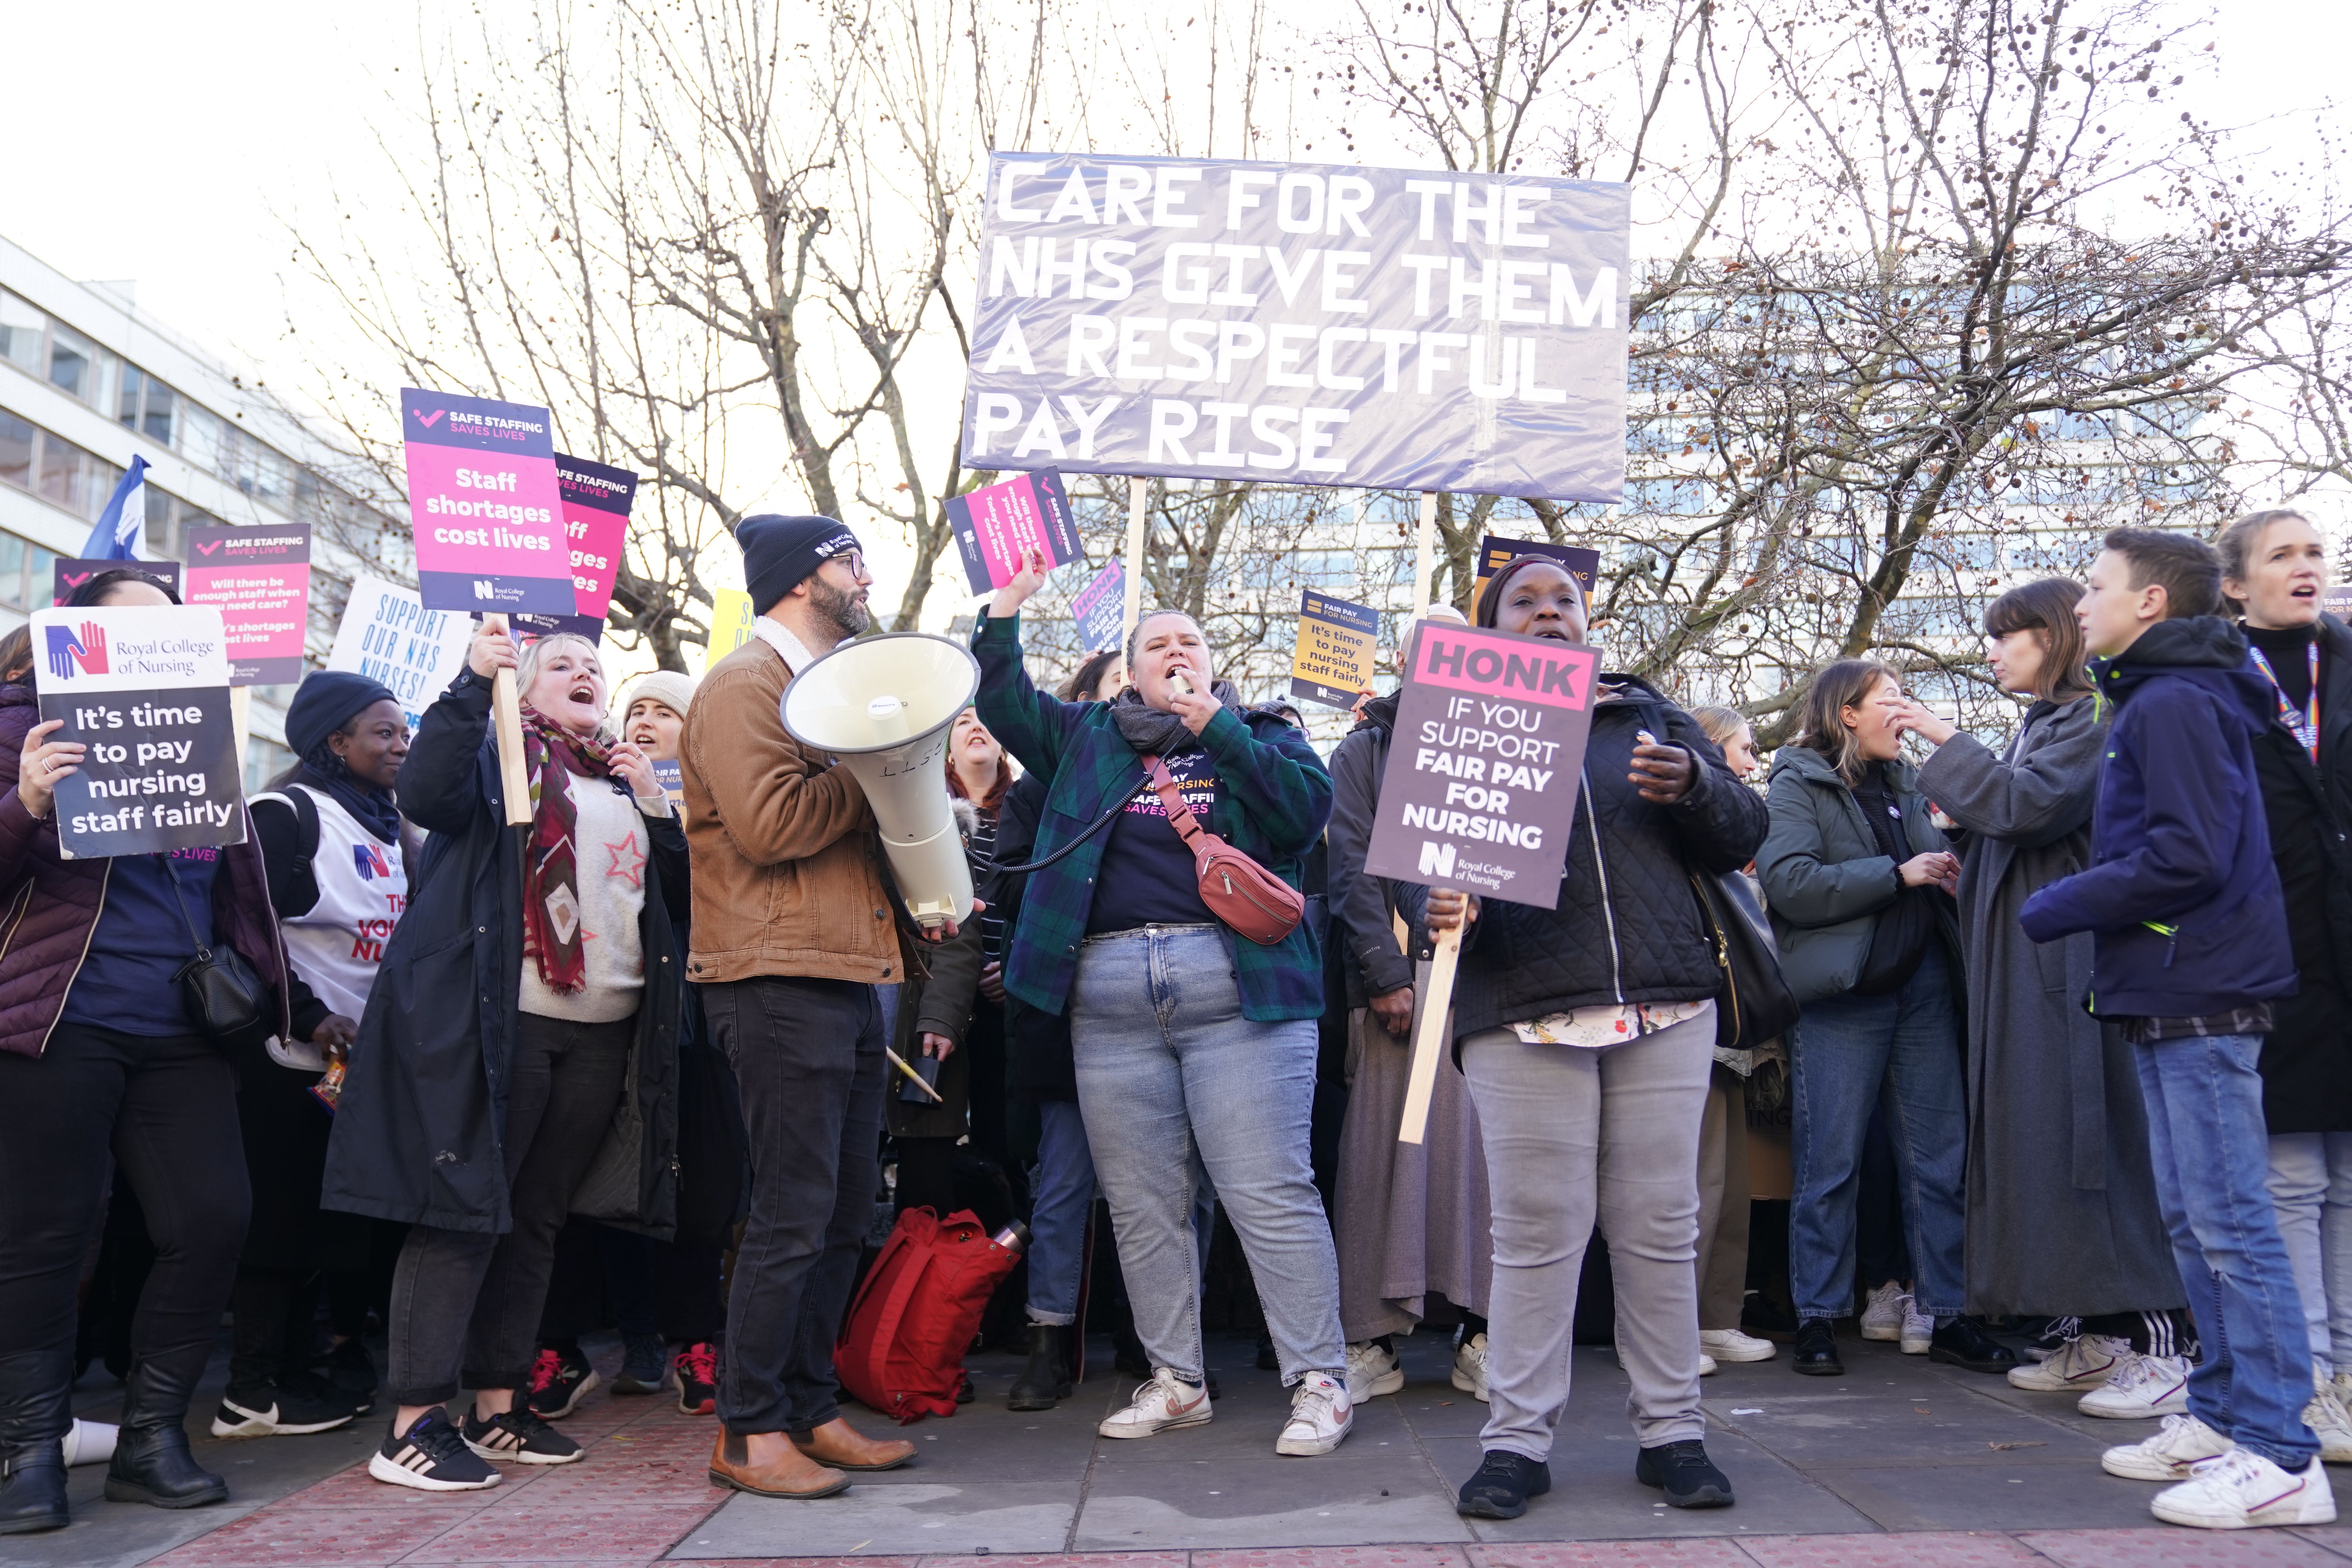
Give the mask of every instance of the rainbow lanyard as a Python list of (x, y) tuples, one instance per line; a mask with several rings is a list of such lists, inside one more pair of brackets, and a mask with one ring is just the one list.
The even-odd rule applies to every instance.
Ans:
[(2307, 647), (2310, 685), (2306, 710), (2299, 714), (2287, 699), (2273, 668), (2264, 653), (2258, 647), (2251, 649), (2253, 659), (2273, 686), (2277, 697), (2280, 719), (2309, 753), (2315, 765), (2319, 763), (2320, 741), (2319, 659), (2316, 637)]

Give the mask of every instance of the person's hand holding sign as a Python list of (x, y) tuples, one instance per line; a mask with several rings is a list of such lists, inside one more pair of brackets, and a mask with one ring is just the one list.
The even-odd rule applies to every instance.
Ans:
[(485, 680), (493, 680), (499, 669), (516, 670), (519, 665), (518, 654), (512, 640), (503, 626), (492, 626), (486, 623), (477, 627), (469, 650), (467, 666), (476, 675)]
[(1423, 923), (1433, 936), (1475, 921), (1479, 915), (1480, 901), (1476, 897), (1451, 889), (1432, 889), (1427, 898)]
[(48, 817), (54, 807), (54, 793), (57, 781), (74, 773), (86, 752), (85, 744), (76, 742), (51, 742), (45, 739), (63, 726), (64, 720), (51, 720), (34, 726), (26, 734), (20, 758), (17, 794), (27, 813), (37, 820)]
[(1660, 744), (1647, 730), (1638, 731), (1628, 781), (1635, 785), (1645, 801), (1667, 805), (1682, 798), (1691, 788), (1696, 776), (1696, 766), (1690, 752), (1681, 746)]
[(1023, 552), (1021, 570), (1003, 587), (997, 590), (990, 604), (989, 614), (992, 619), (1006, 618), (1017, 614), (1024, 603), (1045, 584), (1049, 570), (1044, 552), (1032, 546)]

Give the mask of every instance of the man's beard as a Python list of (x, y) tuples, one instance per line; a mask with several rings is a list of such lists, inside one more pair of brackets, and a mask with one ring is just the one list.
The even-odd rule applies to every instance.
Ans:
[(820, 579), (810, 581), (809, 601), (814, 611), (835, 628), (836, 641), (858, 636), (872, 624), (872, 615), (867, 606), (852, 592), (845, 592)]

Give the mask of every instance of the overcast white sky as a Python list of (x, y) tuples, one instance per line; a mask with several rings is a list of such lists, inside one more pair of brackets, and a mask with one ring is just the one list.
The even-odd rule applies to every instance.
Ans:
[[(43, 5), (17, 0), (7, 17), (8, 92), (0, 93), (0, 147), (8, 150), (0, 183), (0, 232), (74, 279), (136, 280), (139, 305), (187, 337), (282, 384), (299, 381), (302, 366), (282, 337), (290, 267), (288, 222), (344, 210), (361, 212), (383, 178), (377, 128), (397, 134), (403, 121), (394, 99), (415, 76), (419, 37), (479, 26), (473, 5), (429, 0), (413, 7), (320, 5), (313, 0), (222, 0), (211, 5), (124, 0), (103, 5)], [(2221, 89), (2203, 110), (2222, 122), (2269, 117), (2284, 153), (2310, 144), (2352, 30), (2341, 14), (2303, 0), (2229, 0), (2219, 19)]]

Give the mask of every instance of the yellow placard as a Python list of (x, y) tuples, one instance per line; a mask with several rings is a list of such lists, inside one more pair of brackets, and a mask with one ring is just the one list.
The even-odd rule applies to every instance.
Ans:
[(1304, 594), (1294, 655), (1291, 694), (1345, 710), (1373, 689), (1379, 614), (1374, 609), (1307, 590)]
[(749, 592), (729, 589), (716, 589), (714, 593), (714, 602), (706, 661), (706, 669), (751, 639), (755, 617)]

